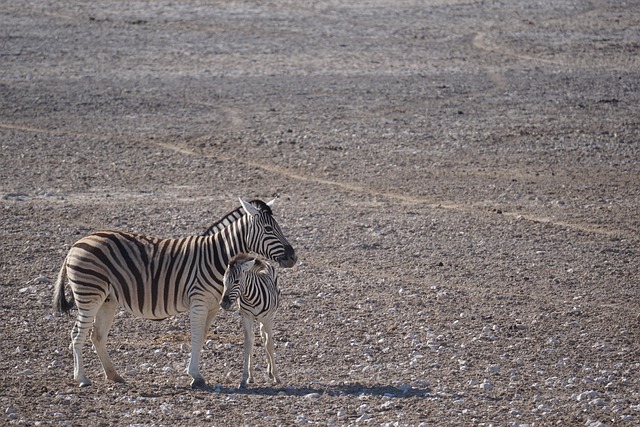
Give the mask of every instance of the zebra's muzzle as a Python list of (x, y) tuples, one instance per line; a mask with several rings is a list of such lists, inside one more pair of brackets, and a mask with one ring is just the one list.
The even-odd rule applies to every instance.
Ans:
[(227, 311), (235, 311), (236, 305), (231, 303), (229, 298), (227, 297), (223, 297), (220, 304), (221, 308)]
[(290, 268), (294, 266), (297, 260), (297, 256), (292, 246), (289, 245), (285, 247), (285, 253), (283, 257), (278, 260), (279, 265), (284, 268)]

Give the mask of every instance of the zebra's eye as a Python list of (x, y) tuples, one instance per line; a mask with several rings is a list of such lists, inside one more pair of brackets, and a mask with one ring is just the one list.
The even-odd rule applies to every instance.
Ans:
[(273, 231), (273, 227), (269, 225), (265, 225), (264, 228), (265, 232), (268, 233), (272, 233)]

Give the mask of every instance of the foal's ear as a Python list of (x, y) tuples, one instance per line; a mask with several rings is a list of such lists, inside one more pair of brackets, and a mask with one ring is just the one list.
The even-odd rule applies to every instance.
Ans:
[(252, 216), (258, 215), (259, 212), (257, 208), (255, 208), (252, 204), (245, 201), (241, 198), (239, 198), (241, 205), (245, 211), (247, 213)]
[(252, 259), (252, 260), (245, 263), (243, 263), (242, 268), (243, 271), (249, 270), (251, 268), (255, 265), (255, 259)]

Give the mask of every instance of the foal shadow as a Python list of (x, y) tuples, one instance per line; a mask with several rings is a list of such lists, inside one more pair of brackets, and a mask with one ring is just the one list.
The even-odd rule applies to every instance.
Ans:
[(207, 386), (202, 390), (208, 392), (229, 395), (254, 395), (275, 396), (279, 395), (290, 396), (305, 396), (315, 394), (333, 396), (374, 396), (394, 398), (427, 397), (444, 397), (432, 392), (430, 388), (417, 388), (408, 386), (395, 387), (387, 385), (379, 385), (367, 386), (357, 383), (338, 385), (327, 385), (319, 383), (313, 383), (306, 387), (295, 387), (291, 386), (281, 387), (270, 387), (252, 386), (245, 388), (213, 386)]

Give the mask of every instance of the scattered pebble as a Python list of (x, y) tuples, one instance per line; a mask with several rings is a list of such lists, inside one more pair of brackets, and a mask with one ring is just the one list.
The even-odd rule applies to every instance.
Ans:
[(593, 390), (589, 390), (579, 394), (577, 397), (577, 400), (580, 401), (584, 401), (584, 400), (596, 398), (598, 395), (598, 393), (597, 392)]
[(361, 423), (369, 420), (370, 416), (367, 414), (362, 414), (361, 416), (356, 419), (356, 423)]
[(306, 400), (315, 400), (320, 398), (322, 394), (315, 392), (304, 395), (303, 398)]
[(34, 281), (34, 283), (39, 284), (48, 284), (52, 283), (52, 280), (45, 276), (38, 276)]
[(408, 384), (403, 384), (397, 387), (402, 393), (407, 393), (412, 387)]

